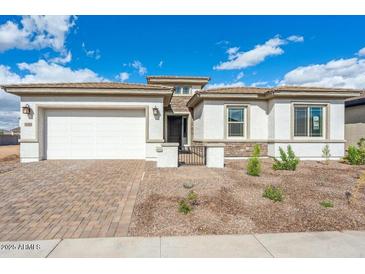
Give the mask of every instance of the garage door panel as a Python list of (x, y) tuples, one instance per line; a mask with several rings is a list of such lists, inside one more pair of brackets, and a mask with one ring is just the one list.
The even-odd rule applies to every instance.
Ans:
[(47, 110), (46, 113), (46, 153), (48, 159), (145, 159), (145, 123), (144, 110)]

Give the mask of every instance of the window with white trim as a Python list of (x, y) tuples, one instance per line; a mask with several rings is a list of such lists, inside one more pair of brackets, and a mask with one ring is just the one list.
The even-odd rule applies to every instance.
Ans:
[(227, 108), (227, 137), (230, 138), (241, 138), (245, 137), (245, 113), (246, 107), (242, 106), (230, 106), (228, 107)]
[(307, 105), (295, 105), (294, 108), (294, 137), (324, 137), (325, 121), (324, 116), (325, 110), (325, 106)]
[(179, 95), (181, 94), (185, 95), (189, 95), (191, 92), (191, 86), (175, 86), (175, 94)]

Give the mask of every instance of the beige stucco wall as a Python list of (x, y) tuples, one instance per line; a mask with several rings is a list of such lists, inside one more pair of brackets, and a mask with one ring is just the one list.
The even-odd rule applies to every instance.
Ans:
[(365, 105), (357, 105), (359, 106), (346, 107), (345, 112), (345, 132), (346, 146), (353, 145), (354, 145), (358, 142), (361, 137), (365, 138)]

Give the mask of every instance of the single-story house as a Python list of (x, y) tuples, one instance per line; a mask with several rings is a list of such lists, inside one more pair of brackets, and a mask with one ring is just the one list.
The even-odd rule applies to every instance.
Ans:
[(345, 137), (347, 146), (352, 145), (356, 145), (361, 138), (365, 138), (365, 92), (361, 96), (345, 100)]
[(22, 162), (38, 161), (45, 159), (138, 159), (155, 160), (158, 156), (158, 148), (165, 143), (179, 143), (180, 147), (205, 144), (225, 143), (224, 154), (225, 158), (241, 158), (250, 156), (254, 144), (260, 144), (263, 156), (278, 157), (280, 147), (286, 148), (290, 144), (298, 157), (305, 159), (321, 159), (323, 147), (328, 144), (333, 158), (337, 159), (344, 156), (345, 143), (344, 128), (344, 99), (360, 95), (359, 90), (322, 88), (294, 87), (258, 88), (246, 87), (222, 88), (207, 90), (203, 89), (211, 78), (207, 77), (155, 76), (147, 76), (147, 84), (136, 84), (101, 82), (97, 83), (61, 83), (4, 85), (3, 90), (21, 97), (21, 142), (20, 156)]

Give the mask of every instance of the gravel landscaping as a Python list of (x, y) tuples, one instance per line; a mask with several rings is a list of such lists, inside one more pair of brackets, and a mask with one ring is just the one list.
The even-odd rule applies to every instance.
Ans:
[[(332, 160), (327, 166), (324, 162), (308, 161), (301, 161), (296, 171), (273, 171), (271, 159), (264, 159), (262, 163), (262, 174), (258, 177), (248, 176), (245, 169), (247, 161), (226, 161), (225, 169), (210, 169), (203, 167), (183, 167), (172, 169), (156, 169), (153, 163), (148, 163), (143, 181), (141, 183), (129, 230), (129, 235), (134, 236), (192, 235), (203, 234), (224, 234), (282, 232), (349, 230), (365, 230), (365, 187), (357, 187), (359, 176), (365, 172), (365, 166), (352, 166)], [(179, 212), (179, 203), (192, 190), (198, 194), (197, 205), (192, 206), (192, 211), (186, 214)], [(281, 188), (283, 192), (283, 200), (279, 202), (274, 202), (262, 196), (265, 188), (268, 184)], [(349, 192), (353, 195), (350, 204), (345, 192)], [(191, 189), (186, 189), (186, 182), (195, 184)], [(333, 207), (325, 207), (329, 200)]]
[(15, 145), (13, 146), (0, 146), (0, 174), (11, 171), (20, 166), (19, 157), (19, 145)]

